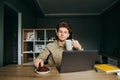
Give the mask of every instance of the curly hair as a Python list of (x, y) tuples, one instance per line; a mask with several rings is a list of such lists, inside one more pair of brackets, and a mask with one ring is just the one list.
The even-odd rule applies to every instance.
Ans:
[[(67, 28), (70, 34), (69, 38), (67, 39), (71, 39), (72, 37), (72, 31), (71, 26), (68, 24), (69, 23), (65, 21), (61, 21), (57, 26), (56, 30), (58, 31), (60, 27), (61, 28), (62, 27)], [(58, 39), (57, 35), (56, 38), (57, 39)]]

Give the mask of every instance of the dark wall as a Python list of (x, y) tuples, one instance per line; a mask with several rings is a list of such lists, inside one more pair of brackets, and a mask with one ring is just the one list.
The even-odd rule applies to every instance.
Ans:
[(110, 54), (114, 56), (119, 56), (120, 58), (120, 35), (119, 37), (120, 31), (120, 5), (115, 6), (113, 9), (110, 9), (112, 10), (104, 14), (103, 15), (103, 25), (104, 23), (103, 29), (104, 33), (103, 34), (103, 45), (104, 43), (103, 47), (103, 51), (106, 53)]
[[(0, 59), (0, 64), (4, 64), (5, 65), (10, 64), (15, 62), (16, 64), (17, 60), (17, 56), (18, 52), (17, 50), (18, 50), (17, 46), (19, 45), (18, 42), (18, 38), (17, 40), (18, 36), (18, 13), (22, 13), (22, 28), (30, 28), (35, 26), (36, 24), (36, 18), (32, 11), (31, 10), (27, 5), (28, 4), (25, 4), (24, 0), (4, 0), (4, 4), (3, 4), (5, 7), (5, 8), (3, 8), (4, 13), (5, 11), (4, 15), (1, 15), (4, 17), (4, 21), (3, 20), (2, 24), (4, 23), (4, 29), (0, 28), (1, 31), (0, 32), (3, 33), (3, 37), (4, 36), (2, 40), (4, 39), (3, 45), (4, 46), (0, 48), (4, 50), (1, 54), (4, 54), (0, 56), (3, 58), (0, 58), (1, 59), (3, 59), (2, 63)], [(8, 8), (6, 9), (6, 5)], [(14, 13), (15, 11), (15, 15), (14, 15), (13, 11)], [(1, 5), (0, 7), (1, 9)], [(12, 12), (13, 14), (11, 14)]]
[[(17, 63), (17, 56), (18, 52), (17, 54), (18, 47), (17, 49), (18, 46), (17, 41), (18, 41), (17, 37), (18, 39), (18, 16), (17, 15), (19, 14), (12, 9), (6, 5), (4, 5), (4, 55), (3, 64), (5, 65), (13, 63), (16, 61)], [(15, 16), (12, 16), (13, 15)]]
[(3, 31), (4, 27), (3, 29), (4, 24), (3, 26), (3, 19), (4, 21), (3, 17), (4, 13), (3, 7), (4, 8), (3, 4), (3, 0), (0, 0), (0, 67), (3, 66), (3, 46), (4, 48), (3, 41), (4, 43), (3, 34), (4, 33)]
[(59, 21), (64, 20), (68, 21), (71, 25), (72, 26), (73, 34), (73, 38), (78, 39), (81, 44), (82, 44), (86, 51), (87, 48), (87, 50), (90, 49), (99, 49), (100, 47), (102, 36), (101, 37), (102, 32), (101, 28), (102, 28), (101, 16), (80, 16), (78, 17), (50, 17), (38, 19), (37, 24), (37, 26), (35, 27), (40, 28), (45, 27), (49, 28), (53, 28), (51, 27), (55, 28), (59, 22)]
[(34, 15), (30, 8), (26, 5), (29, 5), (24, 3), (26, 2), (23, 0), (4, 0), (4, 3), (9, 6), (9, 7), (13, 9), (17, 12), (21, 12), (22, 14), (22, 25), (23, 29), (25, 27), (32, 27), (30, 26), (34, 27), (36, 24), (36, 17), (35, 16), (37, 15)]

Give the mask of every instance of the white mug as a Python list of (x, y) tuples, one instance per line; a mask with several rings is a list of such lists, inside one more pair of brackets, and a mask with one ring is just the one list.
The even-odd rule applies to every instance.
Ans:
[(73, 49), (72, 42), (69, 38), (68, 41), (67, 39), (65, 43), (66, 47), (66, 51), (67, 49), (68, 51)]

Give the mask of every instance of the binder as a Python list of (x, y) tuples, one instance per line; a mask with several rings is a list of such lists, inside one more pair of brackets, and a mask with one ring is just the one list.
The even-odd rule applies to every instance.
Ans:
[(97, 71), (103, 71), (107, 73), (120, 73), (120, 68), (117, 67), (109, 64), (95, 64), (94, 66)]

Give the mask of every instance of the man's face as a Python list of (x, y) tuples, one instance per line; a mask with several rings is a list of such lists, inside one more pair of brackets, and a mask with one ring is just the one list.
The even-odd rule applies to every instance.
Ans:
[(57, 33), (58, 39), (58, 40), (63, 41), (65, 41), (69, 36), (70, 35), (68, 29), (63, 27), (62, 27), (60, 28), (59, 29)]

